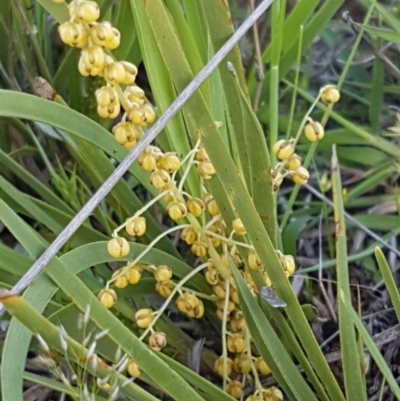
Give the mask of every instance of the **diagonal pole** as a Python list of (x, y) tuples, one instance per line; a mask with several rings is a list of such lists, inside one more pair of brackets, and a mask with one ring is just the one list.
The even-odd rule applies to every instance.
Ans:
[[(130, 152), (110, 176), (70, 222), (53, 242), (37, 260), (11, 290), (12, 294), (20, 294), (37, 276), (47, 265), (62, 247), (83, 223), (122, 177), (137, 158), (164, 128), (167, 124), (182, 107), (199, 87), (211, 74), (239, 41), (259, 18), (272, 4), (273, 0), (264, 0), (251, 14), (231, 37), (205, 66), (177, 98), (157, 121), (145, 136)], [(4, 314), (5, 310), (2, 304), (0, 307), (0, 317)]]

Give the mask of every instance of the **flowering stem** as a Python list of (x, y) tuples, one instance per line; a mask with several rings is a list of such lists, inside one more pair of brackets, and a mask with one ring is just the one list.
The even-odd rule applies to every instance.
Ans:
[(135, 258), (134, 261), (128, 264), (123, 268), (122, 268), (120, 273), (107, 282), (106, 288), (108, 288), (110, 284), (122, 276), (128, 271), (137, 263), (139, 262), (141, 258), (147, 254), (154, 246), (154, 245), (164, 237), (172, 232), (183, 229), (184, 228), (191, 226), (187, 224), (183, 224), (185, 225), (181, 225), (174, 227), (173, 227), (156, 237), (149, 245), (147, 245), (146, 249)]
[(185, 174), (183, 174), (178, 187), (178, 191), (181, 192), (186, 179), (193, 164), (193, 161), (197, 151), (200, 144), (200, 138), (196, 143), (195, 147), (188, 154), (183, 161), (184, 162), (186, 161), (189, 156), (189, 161), (184, 173)]
[(209, 263), (204, 263), (195, 269), (181, 280), (172, 291), (171, 293), (162, 306), (157, 312), (154, 316), (154, 318), (151, 324), (140, 337), (141, 338), (138, 339), (142, 341), (145, 338), (157, 321), (162, 315), (165, 310), (177, 292), (182, 289), (183, 284), (187, 282), (189, 280), (199, 272), (205, 268), (209, 267)]
[(253, 250), (254, 250), (254, 247), (252, 245), (235, 241), (229, 238), (229, 239), (213, 232), (207, 230), (203, 231), (203, 232), (209, 236), (219, 239), (223, 242), (230, 246), (237, 245), (235, 246), (239, 246)]
[(148, 209), (160, 199), (166, 195), (169, 191), (168, 190), (162, 192), (154, 198), (139, 210), (131, 217), (128, 219), (121, 225), (115, 229), (112, 235), (114, 237), (116, 237), (121, 229), (125, 228), (127, 224), (137, 217), (141, 216), (144, 212)]
[(223, 315), (222, 326), (222, 346), (223, 368), (223, 390), (226, 391), (227, 379), (228, 376), (227, 371), (227, 343), (226, 345), (227, 339), (226, 341), (227, 332), (226, 327), (227, 323), (228, 307), (229, 302), (230, 288), (229, 280), (225, 280), (225, 295)]
[(259, 376), (252, 357), (251, 348), (251, 344), (250, 339), (251, 339), (249, 331), (247, 326), (246, 325), (245, 336), (247, 344), (247, 353), (250, 358), (251, 362), (251, 367), (252, 371), (255, 381), (256, 387), (260, 392), (261, 393), (263, 389), (263, 387), (259, 378)]

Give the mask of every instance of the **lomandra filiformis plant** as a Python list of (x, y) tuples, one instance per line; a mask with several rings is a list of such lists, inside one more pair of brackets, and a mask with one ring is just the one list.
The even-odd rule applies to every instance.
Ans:
[[(114, 272), (97, 296), (105, 308), (112, 308), (117, 301), (118, 290), (139, 283), (144, 271), (151, 272), (156, 282), (155, 291), (166, 300), (158, 310), (147, 308), (139, 309), (135, 315), (137, 327), (143, 330), (139, 340), (147, 341), (152, 351), (160, 351), (168, 344), (167, 334), (155, 330), (155, 324), (173, 301), (178, 310), (189, 318), (201, 319), (205, 312), (204, 300), (214, 302), (217, 316), (221, 321), (222, 355), (215, 360), (214, 371), (223, 379), (223, 389), (235, 399), (243, 398), (243, 390), (248, 380), (255, 384), (255, 392), (247, 396), (246, 401), (264, 400), (269, 401), (283, 400), (283, 393), (274, 386), (265, 389), (259, 377), (270, 374), (269, 363), (260, 356), (252, 345), (252, 339), (241, 310), (237, 285), (232, 274), (232, 266), (236, 266), (253, 295), (257, 295), (259, 291), (249, 270), (260, 271), (264, 287), (271, 288), (272, 284), (257, 253), (247, 236), (246, 229), (241, 220), (225, 221), (220, 212), (220, 207), (209, 190), (207, 181), (212, 179), (216, 171), (203, 145), (200, 133), (190, 152), (181, 158), (174, 152), (163, 152), (157, 145), (150, 146), (138, 157), (138, 164), (149, 173), (150, 184), (160, 193), (116, 229), (107, 245), (108, 252), (114, 259), (125, 258), (131, 249), (128, 240), (146, 234), (145, 212), (162, 199), (166, 205), (166, 214), (176, 224), (154, 239), (141, 254)], [(111, 129), (116, 141), (126, 149), (131, 150), (145, 134), (144, 129), (156, 119), (153, 107), (146, 102), (144, 91), (134, 84), (138, 68), (129, 62), (115, 60), (108, 51), (119, 47), (121, 33), (108, 22), (98, 22), (100, 11), (97, 3), (92, 1), (72, 0), (67, 7), (71, 19), (58, 27), (61, 38), (66, 45), (81, 48), (78, 69), (83, 76), (101, 76), (106, 84), (95, 92), (99, 117), (114, 119), (122, 113), (122, 120)], [(273, 179), (273, 189), (277, 191), (285, 177), (290, 177), (295, 184), (304, 185), (309, 181), (310, 173), (302, 164), (302, 159), (295, 151), (298, 140), (303, 133), (309, 141), (314, 142), (324, 138), (324, 126), (308, 117), (319, 99), (328, 104), (335, 104), (340, 98), (339, 92), (335, 86), (329, 85), (322, 89), (310, 110), (304, 118), (297, 135), (291, 140), (278, 140), (271, 149), (279, 161), (270, 172)], [(178, 282), (174, 277), (174, 266), (145, 264), (142, 258), (164, 237), (177, 231), (196, 257), (203, 261)], [(202, 293), (189, 288), (185, 284), (197, 274), (203, 274), (207, 282), (212, 288), (212, 295)], [(276, 253), (285, 276), (289, 278), (295, 271), (295, 261), (293, 256), (284, 254), (277, 249)], [(186, 191), (185, 183), (192, 170), (197, 171), (200, 197)], [(133, 359), (126, 363), (126, 371), (134, 378), (141, 375), (140, 367)], [(221, 123), (215, 122), (217, 128), (221, 128)]]

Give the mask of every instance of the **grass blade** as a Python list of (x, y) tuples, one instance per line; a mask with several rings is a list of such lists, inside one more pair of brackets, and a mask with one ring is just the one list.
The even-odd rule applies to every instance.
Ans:
[(352, 308), (350, 290), (350, 284), (348, 274), (347, 248), (346, 231), (343, 204), (340, 171), (335, 147), (333, 147), (332, 162), (332, 181), (334, 201), (334, 209), (336, 232), (337, 276), (338, 286), (338, 293), (337, 297), (339, 317), (340, 340), (343, 364), (344, 379), (347, 399), (354, 401), (365, 401), (365, 394), (363, 388), (363, 382), (361, 374), (361, 366), (359, 358), (355, 353), (357, 346), (355, 332), (350, 311)]

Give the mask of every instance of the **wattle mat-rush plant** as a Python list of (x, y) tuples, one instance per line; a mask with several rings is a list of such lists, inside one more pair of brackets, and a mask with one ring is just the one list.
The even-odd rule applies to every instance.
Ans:
[[(364, 326), (350, 293), (343, 193), (336, 147), (332, 147), (330, 184), (333, 191), (338, 314), (341, 355), (341, 375), (333, 374), (309, 325), (316, 316), (309, 304), (301, 305), (290, 283), (297, 267), (296, 256), (284, 251), (277, 201), (282, 187), (291, 188), (293, 199), (286, 205), (289, 215), (300, 186), (316, 181), (310, 163), (320, 141), (324, 141), (326, 123), (341, 95), (342, 80), (324, 85), (312, 98), (297, 88), (299, 74), (286, 75), (343, 1), (324, 1), (316, 12), (317, 0), (300, 0), (288, 15), (285, 0), (274, 0), (270, 12), (271, 42), (258, 63), (268, 65), (264, 82), (255, 79), (256, 72), (250, 73), (247, 84), (238, 47), (234, 48), (166, 126), (160, 136), (140, 153), (135, 163), (74, 234), (21, 296), (9, 291), (74, 216), (90, 198), (93, 189), (101, 186), (130, 151), (135, 151), (152, 126), (234, 33), (227, 0), (122, 0), (118, 2), (78, 0), (38, 0), (32, 3), (36, 19), (23, 9), (23, 2), (2, 6), (30, 39), (38, 70), (31, 74), (27, 64), (31, 56), (26, 46), (17, 47), (28, 87), (36, 96), (16, 91), (0, 90), (0, 114), (29, 141), (48, 169), (54, 192), (16, 162), (7, 152), (0, 150), (0, 159), (25, 185), (26, 195), (16, 188), (9, 172), (0, 177), (0, 219), (19, 246), (19, 251), (0, 243), (1, 301), (11, 316), (1, 354), (1, 393), (4, 401), (23, 401), (23, 381), (29, 381), (74, 400), (223, 400), (270, 401), (296, 400), (367, 401), (365, 353), (369, 352), (392, 394), (400, 400), (400, 386)], [(291, 114), (288, 132), (281, 129), (278, 116), (281, 82), (293, 78), (293, 112), (298, 91), (310, 106), (297, 124)], [(47, 37), (37, 29), (48, 14), (58, 23), (56, 38), (65, 54), (56, 72), (51, 55), (45, 53)], [(389, 267), (380, 247), (373, 250), (398, 317), (400, 298)], [(265, 135), (251, 104), (251, 98), (269, 110), (268, 131)], [(53, 158), (35, 136), (45, 131), (61, 158)], [(44, 369), (45, 375), (24, 370), (28, 349), (35, 353), (34, 363)], [(378, 138), (374, 145), (388, 152), (390, 142)], [(367, 142), (369, 134), (347, 126)], [(142, 76), (141, 62), (145, 67), (151, 91)], [(2, 68), (7, 82), (13, 82)]]

